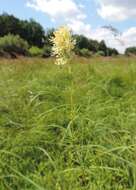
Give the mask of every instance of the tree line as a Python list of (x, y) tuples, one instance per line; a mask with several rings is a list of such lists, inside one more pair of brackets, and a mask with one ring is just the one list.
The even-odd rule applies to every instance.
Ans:
[[(50, 39), (53, 35), (55, 29), (48, 29), (45, 31), (41, 24), (32, 19), (28, 20), (22, 20), (18, 18), (13, 15), (10, 15), (6, 13), (4, 13), (0, 15), (0, 52), (5, 51), (8, 49), (12, 50), (12, 46), (11, 48), (7, 47), (7, 46), (12, 44), (14, 40), (14, 47), (13, 50), (18, 49), (18, 47), (15, 48), (16, 44), (17, 44), (21, 43), (19, 47), (21, 48), (21, 44), (23, 44), (24, 43), (20, 40), (25, 40), (24, 47), (25, 49), (26, 47), (26, 52), (29, 51), (29, 54), (34, 55), (39, 55), (39, 54), (45, 57), (47, 57), (51, 55), (51, 50), (52, 44), (50, 40)], [(75, 53), (76, 54), (80, 56), (90, 56), (94, 54), (97, 55), (104, 56), (108, 56), (119, 55), (118, 51), (114, 48), (107, 47), (103, 39), (100, 43), (99, 41), (90, 39), (83, 35), (81, 35), (73, 34), (74, 39), (75, 37), (76, 43), (74, 51)], [(127, 54), (129, 53), (129, 49), (127, 49)], [(12, 39), (13, 37), (14, 39), (13, 41)], [(132, 49), (131, 50), (133, 53)]]

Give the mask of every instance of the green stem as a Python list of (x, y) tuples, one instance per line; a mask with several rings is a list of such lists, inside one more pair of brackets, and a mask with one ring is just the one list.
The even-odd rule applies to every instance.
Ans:
[[(70, 112), (70, 118), (72, 121), (73, 117), (73, 81), (71, 81), (71, 85), (70, 89), (71, 87), (70, 94), (70, 107), (71, 105)], [(68, 70), (69, 75), (73, 74), (72, 73), (71, 65), (69, 65)]]

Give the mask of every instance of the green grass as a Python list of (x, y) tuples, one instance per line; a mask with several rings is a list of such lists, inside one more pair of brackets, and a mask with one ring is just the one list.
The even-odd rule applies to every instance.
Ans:
[(89, 60), (74, 58), (73, 64), (65, 66), (61, 68), (53, 64), (53, 60), (33, 59), (7, 60), (4, 59), (0, 61), (0, 190), (136, 190), (136, 61), (132, 58), (123, 58), (113, 59), (98, 58)]

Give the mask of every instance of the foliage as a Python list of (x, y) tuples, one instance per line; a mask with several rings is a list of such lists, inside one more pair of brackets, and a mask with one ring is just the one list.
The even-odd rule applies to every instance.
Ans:
[(46, 46), (46, 44), (43, 48), (43, 50), (42, 57), (47, 58), (51, 56), (52, 54), (52, 46)]
[(77, 50), (84, 49), (84, 48), (89, 50), (90, 51), (95, 53), (96, 52), (97, 52), (99, 47), (99, 43), (95, 40), (88, 39), (88, 38), (83, 35), (74, 35), (74, 39), (76, 40), (75, 50)]
[(40, 56), (40, 58), (43, 54), (43, 49), (41, 48), (35, 47), (37, 46), (32, 46), (29, 50), (30, 57), (31, 55), (32, 57), (35, 56)]
[(20, 37), (24, 39), (32, 46), (32, 45), (40, 47), (42, 47), (44, 43), (44, 39), (45, 35), (43, 27), (38, 23), (32, 19), (28, 21), (24, 21), (17, 18), (12, 15), (5, 14), (1, 14), (3, 15), (0, 15), (0, 36), (2, 37), (9, 34), (10, 33), (16, 35), (20, 35)]
[(47, 31), (45, 33), (45, 38), (44, 45), (50, 47), (54, 46), (53, 45), (53, 43), (51, 39), (55, 36), (54, 35), (55, 29), (53, 28), (51, 29), (47, 29)]
[[(10, 33), (16, 35), (18, 35), (29, 43), (30, 46), (36, 46), (40, 48), (44, 47), (44, 46), (48, 47), (45, 49), (50, 49), (53, 45), (52, 41), (50, 39), (54, 37), (54, 35), (55, 29), (46, 29), (46, 31), (44, 31), (43, 27), (38, 23), (32, 19), (28, 20), (30, 21), (25, 20), (21, 20), (12, 15), (10, 15), (3, 13), (5, 14), (0, 15), (0, 37), (2, 37), (9, 34)], [(90, 51), (95, 54), (96, 53), (99, 51), (103, 51), (105, 56), (110, 56), (119, 54), (118, 53), (118, 51), (114, 49), (107, 47), (104, 41), (99, 42), (95, 40), (91, 39), (88, 38), (83, 35), (78, 35), (74, 34), (73, 37), (74, 38), (76, 42), (75, 47), (75, 53), (81, 52), (79, 51), (85, 48), (89, 50)], [(47, 55), (49, 55), (49, 54), (47, 51)]]
[(105, 56), (105, 53), (103, 51), (99, 51), (94, 55), (99, 56)]
[(116, 59), (111, 58), (109, 64), (109, 59), (97, 58), (93, 58), (88, 60), (76, 58), (72, 67), (71, 74), (68, 71), (67, 66), (60, 68), (54, 66), (52, 59), (42, 59), (0, 60), (0, 157), (0, 190), (5, 190), (9, 189), (18, 190), (87, 190), (136, 190), (135, 168), (136, 158), (136, 132), (135, 128), (136, 120), (136, 99), (135, 95), (136, 91), (136, 62), (135, 58), (127, 57), (129, 58), (120, 57)]
[(107, 52), (107, 56), (115, 56), (119, 55), (118, 51), (114, 48), (108, 48)]
[(74, 50), (75, 41), (73, 39), (69, 28), (65, 26), (61, 27), (57, 30), (54, 32), (54, 36), (51, 41), (52, 41), (53, 45), (52, 52), (53, 50), (53, 55), (56, 56), (57, 59), (56, 62), (57, 65), (63, 65), (68, 63), (70, 59), (73, 48)]
[(104, 48), (102, 48), (102, 45), (100, 49), (103, 49), (98, 51), (97, 51), (95, 55), (100, 56), (115, 56), (119, 55), (118, 51), (114, 48), (106, 48), (106, 49), (105, 51)]
[(74, 38), (76, 42), (75, 48), (78, 49), (83, 49), (84, 48), (89, 49), (89, 42), (88, 38), (82, 35), (74, 35)]
[[(95, 40), (90, 39), (82, 35), (74, 35), (74, 39), (76, 39), (76, 41), (75, 50), (74, 50), (77, 55), (80, 55), (80, 49), (82, 52), (82, 49), (88, 49), (88, 51), (92, 52), (94, 54), (105, 56), (110, 56), (117, 55), (119, 54), (117, 50), (115, 48), (111, 48), (107, 47), (104, 41), (103, 40), (100, 42), (99, 42)], [(102, 53), (100, 55), (100, 52), (104, 52)]]
[(92, 52), (85, 48), (81, 49), (78, 49), (75, 51), (77, 55), (84, 57), (88, 57), (92, 56)]
[(104, 56), (108, 55), (107, 54), (107, 48), (105, 43), (103, 39), (99, 44), (98, 52), (99, 51), (104, 53)]
[(11, 54), (11, 53), (15, 53), (23, 55), (26, 55), (28, 51), (28, 43), (17, 35), (16, 36), (11, 34), (7, 34), (9, 35), (0, 38), (0, 50), (1, 52), (5, 52)]
[(136, 47), (130, 47), (125, 50), (125, 55), (136, 55)]
[(20, 20), (14, 16), (13, 15), (9, 15), (4, 13), (5, 14), (0, 15), (0, 36), (4, 36), (10, 33), (15, 35), (20, 33), (21, 25)]
[(32, 19), (29, 21), (21, 21), (22, 28), (21, 28), (20, 32), (20, 36), (26, 40), (27, 40), (30, 45), (38, 46), (39, 47), (43, 47), (44, 43), (45, 33), (44, 35), (44, 30), (41, 25)]

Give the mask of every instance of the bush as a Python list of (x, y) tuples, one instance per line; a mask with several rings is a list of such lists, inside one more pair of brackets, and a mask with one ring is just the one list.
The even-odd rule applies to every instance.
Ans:
[(52, 47), (50, 46), (45, 46), (44, 45), (43, 50), (42, 56), (46, 58), (51, 56), (52, 52)]
[(35, 46), (32, 46), (29, 50), (29, 55), (33, 57), (36, 56), (37, 56), (41, 57), (43, 54), (43, 49), (39, 48)]
[(98, 51), (96, 54), (96, 56), (105, 56), (105, 55), (104, 51)]
[(92, 56), (92, 52), (85, 48), (81, 49), (76, 49), (75, 52), (77, 55), (84, 57), (88, 57)]
[(0, 52), (12, 54), (14, 53), (17, 54), (26, 55), (28, 52), (28, 47), (29, 47), (27, 42), (21, 38), (20, 37), (19, 35), (13, 35), (9, 34), (5, 36), (0, 38)]

